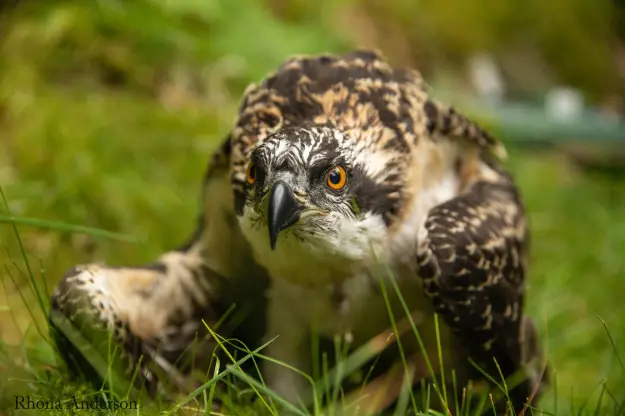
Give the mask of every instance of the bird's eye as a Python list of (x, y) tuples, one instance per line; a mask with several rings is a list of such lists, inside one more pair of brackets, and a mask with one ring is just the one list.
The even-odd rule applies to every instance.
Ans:
[(254, 164), (250, 163), (247, 168), (246, 171), (246, 178), (247, 182), (251, 185), (255, 183), (256, 179), (256, 168)]
[(327, 177), (327, 183), (329, 187), (335, 190), (341, 190), (345, 186), (347, 178), (346, 173), (343, 167), (337, 166), (328, 172)]

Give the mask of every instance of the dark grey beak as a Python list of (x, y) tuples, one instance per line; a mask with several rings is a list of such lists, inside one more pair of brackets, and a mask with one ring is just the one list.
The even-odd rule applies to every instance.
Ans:
[(275, 249), (278, 235), (282, 230), (296, 223), (299, 219), (302, 208), (300, 204), (296, 201), (293, 191), (284, 181), (277, 181), (273, 186), (269, 195), (268, 218), (269, 239), (272, 250)]

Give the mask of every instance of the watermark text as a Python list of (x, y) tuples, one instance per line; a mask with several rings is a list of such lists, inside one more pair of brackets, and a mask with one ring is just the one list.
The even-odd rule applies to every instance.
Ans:
[(46, 410), (63, 409), (86, 410), (134, 410), (138, 409), (138, 405), (137, 401), (131, 400), (123, 400), (105, 399), (101, 397), (86, 398), (84, 397), (69, 396), (61, 400), (46, 400), (39, 398), (32, 398), (29, 396), (15, 396), (15, 410)]

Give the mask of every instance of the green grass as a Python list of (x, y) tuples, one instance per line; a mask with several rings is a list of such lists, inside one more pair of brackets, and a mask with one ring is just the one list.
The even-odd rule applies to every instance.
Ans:
[[(350, 46), (327, 28), (320, 14), (297, 24), (277, 20), (255, 2), (163, 2), (161, 8), (146, 0), (121, 8), (120, 2), (99, 2), (91, 8), (70, 1), (47, 6), (31, 2), (7, 18), (0, 31), (0, 185), (9, 207), (0, 206), (0, 408), (14, 408), (16, 394), (44, 397), (71, 395), (77, 387), (66, 383), (63, 369), (48, 342), (44, 312), (49, 292), (65, 271), (75, 264), (104, 260), (112, 264), (140, 264), (183, 241), (193, 229), (202, 175), (210, 155), (230, 126), (242, 91), (247, 82), (258, 79), (291, 53), (339, 51)], [(552, 370), (552, 384), (540, 405), (550, 414), (625, 415), (625, 346), (625, 176), (581, 171), (555, 151), (524, 151), (509, 145), (509, 167), (517, 179), (525, 198), (532, 232), (532, 256), (526, 309), (537, 321)], [(240, 378), (249, 388), (233, 387), (236, 415), (268, 414), (278, 399), (236, 368), (236, 363), (253, 355), (241, 350), (232, 360), (218, 364), (228, 372), (224, 385)], [(342, 364), (344, 373), (356, 368), (377, 348), (372, 342)], [(214, 381), (197, 391), (198, 396), (214, 399), (221, 395)], [(439, 394), (461, 401), (460, 394), (430, 387), (431, 400)], [(400, 399), (401, 406), (412, 408), (414, 398), (405, 392)], [(326, 389), (340, 401), (332, 386), (318, 383), (316, 396)], [(261, 401), (258, 392), (268, 393), (268, 402)], [(95, 394), (84, 386), (81, 394)]]

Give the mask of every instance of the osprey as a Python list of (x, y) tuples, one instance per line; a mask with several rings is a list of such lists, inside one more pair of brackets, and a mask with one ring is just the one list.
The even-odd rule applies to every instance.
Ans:
[[(520, 374), (519, 382), (509, 387), (509, 396), (517, 412), (539, 392), (542, 382), (535, 362), (541, 357), (534, 325), (523, 309), (528, 249), (528, 230), (521, 199), (512, 177), (501, 168), (496, 158), (506, 156), (503, 145), (465, 116), (429, 97), (423, 80), (416, 70), (392, 68), (378, 52), (360, 50), (342, 55), (299, 56), (287, 60), (271, 76), (246, 89), (234, 126), (211, 161), (204, 181), (201, 213), (196, 231), (187, 243), (145, 266), (115, 267), (94, 264), (79, 266), (68, 272), (52, 294), (52, 313), (64, 315), (90, 339), (101, 333), (112, 334), (133, 367), (142, 353), (159, 367), (183, 376), (191, 364), (175, 363), (177, 358), (204, 330), (201, 320), (214, 325), (233, 303), (247, 312), (232, 328), (225, 323), (218, 333), (240, 338), (252, 349), (277, 336), (262, 353), (310, 374), (312, 363), (311, 338), (315, 333), (322, 339), (343, 338), (355, 349), (391, 326), (391, 315), (400, 318), (411, 312), (435, 371), (441, 371), (437, 354), (440, 347), (445, 373), (454, 370), (460, 381), (483, 377), (475, 368), (476, 364), (495, 380)], [(289, 400), (304, 399), (305, 379), (291, 369), (266, 361), (261, 366), (267, 386)], [(413, 335), (402, 337), (405, 353), (416, 360), (413, 368), (423, 368), (423, 352)], [(78, 363), (61, 332), (56, 336), (68, 363)], [(142, 363), (141, 367), (149, 385), (157, 383), (157, 376)], [(200, 358), (212, 355), (210, 347), (194, 352), (196, 368)], [(441, 316), (439, 341), (433, 328), (434, 315)], [(431, 376), (415, 370), (418, 378)]]

